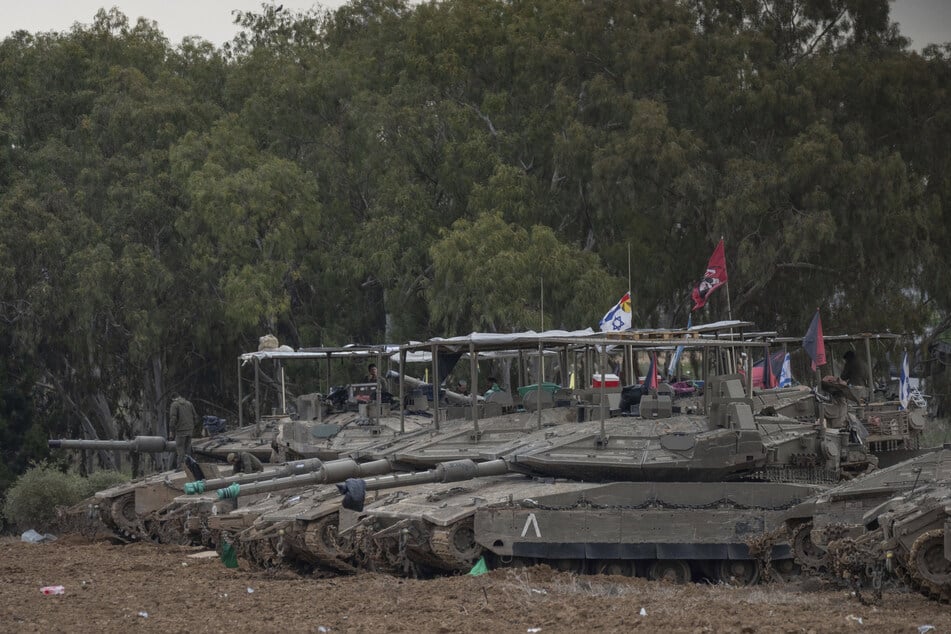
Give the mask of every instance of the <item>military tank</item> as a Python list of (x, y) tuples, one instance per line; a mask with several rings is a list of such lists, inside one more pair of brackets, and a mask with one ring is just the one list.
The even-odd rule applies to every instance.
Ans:
[[(781, 512), (848, 473), (864, 472), (874, 463), (850, 437), (848, 431), (824, 430), (782, 417), (754, 417), (738, 376), (711, 379), (708, 390), (713, 396), (709, 415), (670, 415), (670, 404), (650, 394), (641, 405), (641, 416), (547, 426), (460, 460), (442, 461), (453, 452), (437, 443), (396, 449), (392, 457), (418, 466), (429, 459), (436, 462), (431, 470), (395, 474), (343, 485), (348, 494), (355, 487), (374, 494), (355, 512), (330, 487), (292, 494), (237, 533), (238, 542), (271, 541), (266, 562), (315, 560), (336, 571), (366, 567), (419, 576), (464, 570), (483, 555), (499, 566), (512, 561), (545, 561), (554, 565), (594, 571), (615, 570), (679, 580), (701, 577), (753, 582), (760, 572), (759, 562), (747, 543), (782, 525)], [(788, 545), (776, 544), (765, 554), (783, 574), (794, 571)], [(710, 534), (678, 535), (684, 541), (664, 541), (672, 524), (695, 526), (700, 518)], [(516, 511), (528, 499), (536, 502), (535, 511), (552, 513), (552, 526), (563, 526), (564, 532), (541, 530), (538, 513)], [(322, 552), (293, 534), (319, 534)], [(563, 549), (565, 535), (574, 531), (585, 538)], [(509, 517), (506, 539), (502, 539), (499, 517)]]
[[(831, 541), (828, 545), (828, 564), (835, 577), (848, 581), (855, 591), (855, 595), (865, 603), (873, 603), (881, 598), (881, 589), (891, 572), (908, 587), (934, 600), (951, 603), (951, 480), (944, 469), (937, 480), (920, 475), (931, 469), (923, 465), (915, 476), (913, 486), (903, 488), (902, 492), (865, 512), (861, 519), (864, 533)], [(940, 452), (946, 455), (934, 458), (946, 466), (951, 447), (946, 446)]]
[(951, 479), (944, 479), (894, 499), (865, 518), (867, 528), (881, 530), (882, 540), (879, 546), (891, 568), (912, 588), (932, 599), (951, 604)]
[[(347, 471), (336, 470), (331, 474), (318, 473), (309, 478), (272, 477), (250, 486), (241, 485), (234, 493), (222, 498), (214, 488), (224, 486), (229, 480), (207, 483), (204, 488), (211, 493), (196, 497), (178, 497), (163, 511), (165, 520), (187, 513), (184, 526), (199, 542), (216, 544), (222, 533), (237, 546), (240, 554), (255, 563), (266, 567), (281, 561), (292, 561), (302, 566), (347, 571), (355, 569), (334, 543), (341, 508), (336, 487), (319, 487), (320, 482), (333, 483), (353, 477), (407, 470), (418, 464), (436, 464), (447, 459), (469, 456), (479, 459), (482, 454), (493, 455), (493, 448), (532, 433), (539, 418), (535, 413), (523, 412), (484, 419), (479, 423), (479, 433), (474, 433), (472, 422), (460, 419), (445, 421), (440, 430), (430, 429), (421, 434), (409, 434), (401, 439), (383, 438), (375, 445), (361, 446), (347, 458), (334, 461), (346, 466)], [(568, 414), (567, 408), (554, 408), (541, 413), (543, 424), (562, 423)]]
[(825, 491), (816, 497), (792, 508), (787, 512), (784, 520), (797, 564), (808, 570), (818, 573), (833, 571), (833, 563), (828, 551), (831, 542), (843, 539), (857, 539), (865, 533), (863, 516), (894, 496), (939, 482), (951, 480), (951, 448), (938, 448), (908, 460), (873, 472)]

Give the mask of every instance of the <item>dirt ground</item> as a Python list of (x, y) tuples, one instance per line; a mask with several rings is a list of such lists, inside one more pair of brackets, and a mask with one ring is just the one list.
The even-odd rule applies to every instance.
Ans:
[[(951, 608), (915, 594), (896, 590), (886, 591), (880, 606), (864, 606), (845, 590), (812, 580), (759, 585), (750, 588), (693, 584), (682, 586), (622, 577), (578, 576), (543, 567), (499, 570), (477, 577), (463, 576), (424, 581), (373, 574), (317, 579), (286, 571), (255, 571), (245, 566), (229, 570), (216, 558), (191, 558), (201, 549), (143, 543), (124, 545), (67, 535), (52, 543), (28, 544), (14, 537), (0, 538), (0, 629), (4, 632), (222, 632), (582, 632), (586, 631), (705, 632), (922, 632), (928, 624), (936, 634), (951, 632)], [(43, 596), (41, 586), (64, 585), (64, 595)]]

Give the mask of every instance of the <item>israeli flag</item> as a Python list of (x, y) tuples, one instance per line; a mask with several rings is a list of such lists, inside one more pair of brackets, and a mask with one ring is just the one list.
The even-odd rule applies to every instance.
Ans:
[(789, 387), (792, 383), (791, 359), (789, 353), (786, 353), (784, 359), (780, 375), (778, 378), (779, 387)]
[(628, 291), (614, 307), (609, 310), (601, 320), (599, 326), (601, 331), (608, 332), (616, 332), (630, 330), (633, 326), (632, 319), (631, 295)]
[[(675, 377), (675, 374), (685, 347), (683, 345), (679, 345), (675, 350), (673, 357), (668, 368), (668, 375), (671, 379)], [(688, 317), (687, 331), (692, 327), (692, 312)]]
[(905, 350), (903, 357), (900, 374), (899, 389), (899, 396), (901, 407), (901, 409), (907, 409), (910, 401), (911, 392), (908, 354)]

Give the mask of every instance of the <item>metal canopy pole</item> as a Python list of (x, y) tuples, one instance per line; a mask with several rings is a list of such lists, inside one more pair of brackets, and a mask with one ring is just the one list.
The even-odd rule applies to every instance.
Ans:
[(254, 361), (255, 377), (254, 381), (255, 389), (255, 435), (260, 437), (261, 431), (261, 409), (260, 386), (260, 379), (259, 360), (255, 357)]
[(539, 377), (536, 394), (538, 414), (538, 430), (542, 429), (542, 399), (541, 392), (544, 381), (544, 366), (543, 345), (540, 339), (538, 344), (539, 360)]
[(475, 440), (477, 443), (480, 437), (477, 389), (475, 389), (477, 377), (477, 361), (474, 342), (470, 341), (469, 347), (470, 363), (470, 398), (472, 417), (475, 435)]
[(406, 350), (401, 347), (400, 352), (399, 388), (400, 400), (400, 430), (401, 434), (405, 434), (405, 386), (404, 379), (406, 363)]
[(238, 428), (243, 427), (243, 390), (241, 372), (242, 362), (239, 356), (237, 364), (238, 397)]
[(431, 362), (433, 370), (432, 383), (432, 390), (434, 413), (434, 426), (437, 431), (440, 430), (439, 407), (439, 390), (438, 367), (437, 346), (433, 345), (431, 349)]
[(377, 369), (376, 382), (376, 397), (377, 411), (378, 413), (382, 411), (382, 378), (380, 373), (383, 364), (382, 357), (382, 352), (378, 350), (376, 360)]
[(872, 374), (872, 363), (870, 347), (870, 338), (865, 336), (864, 340), (867, 365), (867, 381), (868, 393), (866, 401), (868, 403), (872, 403), (874, 392), (874, 382)]
[(605, 430), (605, 422), (604, 407), (606, 400), (605, 383), (606, 385), (606, 375), (605, 371), (606, 363), (606, 345), (601, 344), (601, 360), (600, 375), (601, 379), (600, 384), (599, 412), (600, 420), (600, 432), (602, 444), (605, 444), (606, 437)]

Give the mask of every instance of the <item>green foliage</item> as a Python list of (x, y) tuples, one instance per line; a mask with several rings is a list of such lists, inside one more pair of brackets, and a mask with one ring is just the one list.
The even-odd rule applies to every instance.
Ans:
[[(233, 360), (267, 331), (294, 347), (405, 340), (483, 330), (591, 327), (631, 283), (637, 327), (684, 325), (690, 291), (718, 239), (725, 239), (732, 313), (769, 330), (800, 335), (817, 305), (828, 333), (880, 330), (919, 332), (951, 326), (951, 280), (945, 275), (951, 256), (951, 58), (947, 44), (913, 54), (888, 16), (888, 0), (791, 0), (787, 2), (576, 2), (355, 0), (333, 12), (282, 12), (272, 5), (236, 16), (243, 33), (222, 49), (193, 37), (173, 46), (147, 19), (134, 23), (114, 8), (65, 33), (15, 34), (0, 42), (0, 316), (3, 322), (0, 409), (0, 486), (44, 454), (49, 435), (114, 437), (160, 432), (167, 392), (188, 383), (195, 398), (234, 410)], [(725, 289), (695, 321), (725, 318)]]
[(21, 531), (31, 528), (41, 532), (49, 530), (56, 521), (56, 508), (62, 506), (70, 506), (83, 499), (79, 477), (73, 474), (65, 473), (51, 464), (41, 462), (30, 467), (26, 472), (19, 476), (6, 493), (3, 508), (4, 519)]
[(57, 507), (67, 507), (75, 504), (97, 492), (128, 480), (128, 476), (114, 471), (98, 471), (86, 478), (73, 473), (64, 472), (53, 464), (45, 462), (35, 463), (16, 479), (12, 486), (7, 490), (2, 510), (3, 517), (9, 523), (21, 531), (32, 528), (42, 533), (54, 528), (57, 521)]
[(100, 470), (92, 473), (85, 477), (79, 477), (79, 499), (81, 500), (91, 496), (95, 493), (115, 486), (122, 483), (129, 481), (130, 477), (127, 474), (111, 470)]

